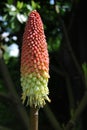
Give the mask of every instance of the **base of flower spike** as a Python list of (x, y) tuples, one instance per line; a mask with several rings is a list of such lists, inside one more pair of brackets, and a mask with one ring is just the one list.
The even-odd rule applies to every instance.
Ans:
[(39, 108), (44, 106), (45, 105), (45, 101), (46, 99), (49, 103), (50, 101), (50, 100), (48, 96), (49, 92), (47, 85), (48, 81), (48, 75), (47, 77), (48, 73), (46, 76), (46, 73), (43, 74), (43, 77), (39, 75), (37, 77), (35, 73), (31, 73), (33, 74), (24, 75), (26, 76), (21, 76), (21, 84), (23, 89), (22, 98), (24, 104), (25, 101), (27, 97), (27, 105), (31, 105), (29, 106), (34, 107), (32, 106), (37, 107)]

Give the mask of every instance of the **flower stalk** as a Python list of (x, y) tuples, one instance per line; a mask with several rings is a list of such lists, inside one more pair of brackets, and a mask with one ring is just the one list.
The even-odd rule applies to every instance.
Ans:
[[(28, 18), (28, 20), (26, 24), (25, 29), (23, 36), (22, 50), (21, 53), (21, 78), (22, 94), (22, 99), (23, 103), (25, 103), (31, 107), (31, 130), (38, 130), (38, 112), (39, 108), (43, 108), (46, 103), (46, 101), (50, 102), (50, 100), (48, 96), (49, 94), (49, 90), (47, 84), (48, 86), (48, 80), (50, 76), (49, 75), (49, 57), (47, 47), (47, 45), (44, 32), (43, 24), (41, 18), (39, 14), (36, 10), (35, 10), (31, 12)], [(33, 121), (33, 125), (32, 123)]]
[(38, 109), (33, 107), (33, 108), (30, 109), (30, 119), (31, 123), (30, 121), (31, 126), (30, 124), (30, 130), (38, 130), (38, 115), (39, 117), (38, 113), (39, 115), (39, 110)]

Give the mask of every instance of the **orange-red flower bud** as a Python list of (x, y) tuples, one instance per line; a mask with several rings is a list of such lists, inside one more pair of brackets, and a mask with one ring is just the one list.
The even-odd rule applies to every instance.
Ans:
[(45, 104), (45, 100), (51, 101), (50, 100), (48, 97), (49, 91), (47, 86), (48, 82), (49, 74), (49, 57), (47, 47), (47, 45), (44, 32), (43, 25), (41, 18), (39, 14), (36, 10), (35, 10), (30, 13), (28, 20), (26, 24), (25, 29), (23, 36), (22, 52), (21, 55), (21, 84), (23, 92), (22, 94), (22, 98), (23, 102), (26, 100), (26, 96), (28, 98), (27, 101), (27, 105), (38, 107), (43, 107)]

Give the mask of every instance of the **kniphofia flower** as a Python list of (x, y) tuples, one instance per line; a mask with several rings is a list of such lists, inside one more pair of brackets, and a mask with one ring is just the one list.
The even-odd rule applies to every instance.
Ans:
[(44, 32), (43, 25), (41, 18), (39, 14), (36, 10), (35, 10), (30, 13), (28, 20), (26, 24), (25, 29), (23, 36), (22, 50), (21, 55), (21, 81), (22, 91), (23, 89), (22, 98), (24, 104), (25, 100), (27, 101), (27, 105), (30, 105), (32, 107), (43, 107), (45, 104), (45, 100), (49, 101), (50, 103), (50, 100), (48, 96), (49, 94), (49, 90), (47, 86), (48, 85), (49, 73), (49, 57), (47, 47), (47, 45)]

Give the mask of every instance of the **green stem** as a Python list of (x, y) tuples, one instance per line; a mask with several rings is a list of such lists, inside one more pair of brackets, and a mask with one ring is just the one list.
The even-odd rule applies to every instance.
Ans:
[(25, 110), (22, 104), (21, 103), (20, 99), (15, 89), (14, 84), (11, 78), (7, 67), (5, 63), (3, 58), (1, 56), (0, 59), (0, 72), (2, 75), (5, 85), (7, 88), (9, 92), (10, 96), (10, 99), (11, 97), (13, 104), (14, 102), (15, 108), (17, 111), (22, 122), (27, 130), (29, 130), (29, 119)]
[(31, 107), (30, 110), (30, 130), (38, 130), (38, 116), (39, 110), (37, 108)]
[(78, 107), (75, 112), (73, 116), (67, 125), (65, 129), (66, 130), (71, 130), (75, 124), (75, 120), (76, 122), (77, 120), (80, 116), (84, 110), (87, 105), (87, 92), (86, 92), (79, 105), (78, 106)]
[(84, 82), (83, 77), (83, 73), (81, 68), (78, 62), (78, 60), (77, 60), (72, 48), (70, 42), (68, 35), (68, 33), (65, 25), (61, 18), (59, 17), (62, 27), (63, 25), (63, 30), (66, 42), (67, 47), (70, 54), (74, 63), (76, 68), (78, 72), (82, 78), (82, 79)]
[(67, 73), (65, 77), (66, 82), (67, 90), (69, 102), (70, 108), (70, 113), (72, 117), (71, 111), (72, 112), (73, 112), (75, 108), (75, 105), (74, 98), (71, 86), (69, 76), (67, 76)]
[(46, 115), (48, 118), (50, 122), (54, 129), (55, 130), (62, 130), (62, 129), (59, 123), (55, 117), (53, 113), (49, 107), (50, 106), (46, 105), (43, 110), (45, 110), (43, 111), (47, 114)]
[[(56, 12), (58, 15), (58, 19), (60, 23), (62, 26), (65, 39), (68, 50), (71, 56), (76, 68), (78, 72), (78, 73), (82, 79), (82, 80), (84, 84), (85, 87), (84, 79), (84, 76), (81, 68), (76, 57), (72, 48), (71, 43), (69, 38), (67, 29), (66, 28), (65, 24), (60, 15), (58, 11), (57, 13), (56, 6), (55, 8)], [(56, 0), (55, 1), (55, 5), (56, 5)]]

